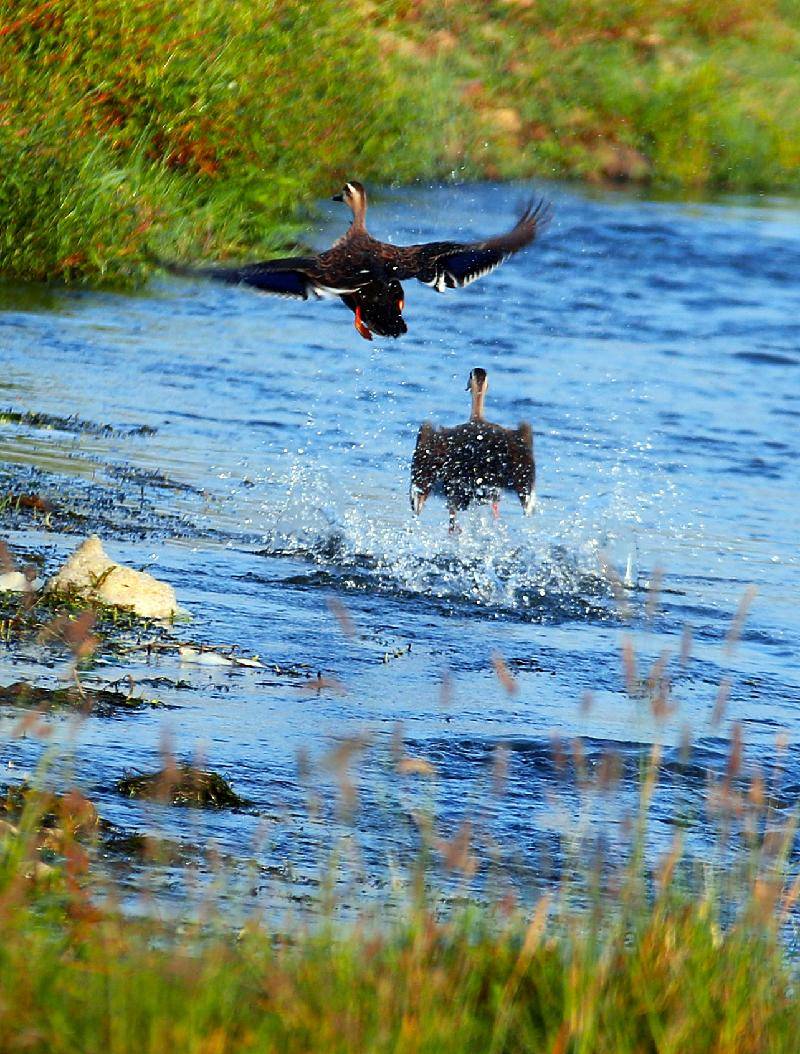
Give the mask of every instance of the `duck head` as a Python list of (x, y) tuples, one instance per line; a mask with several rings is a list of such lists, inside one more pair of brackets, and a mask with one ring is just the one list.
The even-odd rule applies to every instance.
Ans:
[(485, 395), (488, 389), (488, 378), (485, 369), (481, 368), (473, 368), (470, 373), (466, 390), (471, 392), (472, 396), (472, 406), (471, 419), (481, 419), (483, 416)]
[(339, 194), (333, 196), (332, 200), (345, 203), (350, 207), (354, 214), (362, 216), (366, 212), (367, 202), (367, 195), (364, 187), (359, 181), (350, 181), (345, 184), (342, 190)]
[(372, 282), (343, 298), (356, 316), (355, 323), (359, 333), (367, 339), (371, 339), (372, 332), (381, 336), (398, 338), (407, 332), (407, 325), (402, 316), (404, 304), (404, 292), (400, 283), (396, 280)]

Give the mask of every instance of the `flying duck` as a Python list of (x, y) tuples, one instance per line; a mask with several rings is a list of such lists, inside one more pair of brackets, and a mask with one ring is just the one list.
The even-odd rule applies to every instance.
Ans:
[[(445, 241), (406, 246), (396, 246), (373, 238), (366, 229), (367, 194), (361, 182), (351, 181), (332, 199), (348, 204), (353, 215), (350, 227), (331, 247), (315, 256), (281, 258), (235, 267), (212, 267), (197, 273), (231, 284), (244, 284), (274, 295), (304, 300), (314, 297), (339, 297), (354, 314), (354, 326), (363, 338), (371, 340), (373, 332), (382, 336), (398, 337), (408, 331), (402, 315), (405, 300), (401, 281), (414, 278), (440, 292), (467, 285), (491, 271), (531, 242), (549, 215), (549, 206), (543, 201), (528, 205), (513, 228), (504, 234), (473, 243)], [(172, 267), (173, 272), (187, 273), (185, 269)]]
[(488, 383), (486, 371), (476, 367), (470, 373), (466, 391), (471, 391), (472, 405), (469, 422), (450, 428), (435, 429), (430, 422), (424, 422), (420, 428), (411, 466), (410, 500), (413, 513), (420, 514), (430, 493), (442, 494), (448, 506), (451, 533), (457, 531), (456, 512), (468, 508), (472, 502), (491, 503), (495, 519), (499, 516), (499, 499), (502, 489), (516, 492), (526, 515), (531, 515), (535, 506), (535, 467), (532, 430), (529, 423), (523, 422), (514, 430), (487, 421), (484, 415), (484, 404)]

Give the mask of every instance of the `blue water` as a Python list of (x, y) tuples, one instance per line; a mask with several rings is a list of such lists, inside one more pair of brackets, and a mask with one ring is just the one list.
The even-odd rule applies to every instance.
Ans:
[[(201, 281), (160, 279), (141, 295), (7, 288), (0, 290), (0, 406), (78, 418), (118, 429), (110, 435), (0, 424), (0, 463), (42, 468), (41, 490), (55, 496), (83, 483), (129, 509), (134, 524), (139, 487), (130, 474), (156, 471), (187, 488), (156, 488), (153, 513), (141, 538), (109, 521), (104, 536), (110, 554), (169, 580), (194, 619), (176, 635), (240, 649), (282, 667), (302, 663), (336, 685), (313, 691), (298, 678), (254, 670), (191, 668), (170, 656), (100, 669), (103, 679), (181, 677), (195, 688), (154, 692), (177, 709), (87, 721), (77, 734), (64, 718), (52, 718), (57, 743), (74, 742), (76, 776), (111, 820), (250, 855), (298, 881), (329, 827), (310, 816), (297, 751), (319, 760), (344, 736), (368, 735), (355, 829), (368, 847), (366, 872), (377, 874), (404, 844), (395, 821), (422, 798), (448, 831), (475, 813), (510, 857), (540, 852), (552, 832), (574, 826), (577, 806), (553, 807), (552, 738), (584, 737), (589, 751), (614, 745), (630, 759), (656, 741), (671, 749), (690, 734), (705, 768), (724, 764), (732, 722), (741, 722), (749, 759), (771, 764), (784, 731), (790, 784), (800, 771), (794, 743), (800, 726), (798, 500), (800, 206), (793, 202), (740, 199), (693, 205), (549, 185), (555, 220), (534, 247), (468, 289), (442, 296), (408, 282), (405, 339), (363, 342), (339, 302), (295, 304)], [(489, 372), (488, 417), (506, 425), (530, 419), (535, 435), (540, 506), (529, 520), (509, 497), (496, 525), (486, 509), (469, 512), (458, 537), (448, 536), (446, 510), (433, 498), (416, 522), (407, 499), (410, 457), (421, 420), (455, 424), (468, 417), (467, 376), (474, 365)], [(374, 234), (400, 242), (485, 235), (508, 226), (528, 188), (488, 185), (388, 190), (376, 195), (368, 217)], [(200, 815), (121, 801), (111, 785), (124, 771), (155, 766), (165, 737), (181, 757), (202, 756), (254, 804), (254, 813)], [(626, 693), (621, 646), (632, 638), (641, 676), (665, 652), (672, 691), (670, 714), (655, 717), (645, 697)], [(52, 684), (66, 669), (64, 657), (31, 644), (22, 655), (0, 652), (0, 684), (30, 676)], [(51, 570), (79, 539), (16, 523), (2, 535), (13, 551), (44, 550)], [(435, 780), (395, 776), (389, 744), (400, 722), (408, 753), (436, 764)], [(32, 766), (40, 745), (12, 739), (0, 745), (0, 763), (15, 777)], [(687, 796), (702, 812), (703, 779), (688, 788), (669, 782), (658, 809), (664, 818)], [(489, 795), (494, 750), (509, 748), (509, 785), (502, 800)], [(344, 228), (342, 207), (325, 205), (313, 240), (323, 247)], [(725, 645), (734, 614), (749, 586), (757, 589), (737, 646)], [(491, 662), (502, 655), (519, 688), (509, 695)], [(722, 721), (711, 719), (723, 677), (732, 683)], [(356, 636), (346, 636), (330, 602), (348, 611)], [(629, 576), (634, 588), (615, 591), (608, 568)], [(620, 815), (620, 800), (602, 806), (611, 823)], [(680, 661), (685, 628), (692, 636), (689, 659)]]

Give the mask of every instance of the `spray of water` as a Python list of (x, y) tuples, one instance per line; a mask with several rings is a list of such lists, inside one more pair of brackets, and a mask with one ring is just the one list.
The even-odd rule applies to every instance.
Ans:
[(263, 505), (263, 555), (303, 560), (309, 564), (308, 579), (317, 584), (337, 584), (339, 588), (408, 595), (446, 605), (468, 605), (485, 609), (490, 614), (536, 619), (610, 613), (609, 592), (598, 554), (612, 543), (622, 552), (622, 567), (633, 548), (633, 531), (619, 513), (619, 496), (611, 493), (606, 501), (587, 500), (579, 512), (563, 510), (555, 501), (531, 518), (524, 518), (515, 500), (505, 500), (501, 519), (495, 522), (488, 507), (477, 507), (460, 516), (460, 533), (448, 534), (446, 512), (432, 499), (419, 520), (411, 515), (405, 494), (400, 488), (389, 493), (361, 479), (361, 490), (370, 489), (370, 501), (358, 500), (342, 481), (332, 478), (321, 463), (299, 458), (286, 473), (271, 480), (271, 498)]

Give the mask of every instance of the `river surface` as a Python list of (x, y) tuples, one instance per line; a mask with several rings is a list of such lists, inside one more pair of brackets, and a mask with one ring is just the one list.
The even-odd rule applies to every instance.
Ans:
[[(0, 423), (0, 463), (53, 499), (107, 501), (103, 538), (112, 556), (170, 581), (192, 618), (175, 635), (240, 650), (294, 672), (188, 666), (170, 655), (96, 670), (107, 681), (126, 674), (174, 708), (86, 721), (77, 733), (65, 718), (52, 717), (57, 745), (69, 743), (77, 779), (111, 821), (258, 860), (253, 892), (267, 900), (274, 881), (314, 885), (320, 848), (334, 828), (332, 789), (319, 814), (297, 767), (306, 754), (325, 788), (336, 781), (330, 751), (347, 736), (369, 739), (354, 779), (361, 800), (352, 819), (364, 878), (377, 884), (409, 842), (412, 810), (426, 808), (448, 834), (471, 816), (501, 853), (542, 877), (552, 837), (578, 825), (578, 798), (558, 799), (551, 744), (579, 736), (590, 759), (611, 745), (633, 762), (656, 741), (672, 756), (690, 734), (700, 766), (668, 782), (654, 810), (667, 838), (675, 808), (702, 810), (705, 771), (723, 769), (733, 722), (739, 722), (753, 763), (771, 765), (784, 732), (787, 786), (800, 783), (799, 554), (800, 362), (800, 208), (795, 202), (741, 199), (691, 205), (554, 185), (540, 188), (554, 203), (554, 221), (533, 248), (467, 289), (442, 295), (407, 282), (404, 339), (363, 341), (339, 302), (293, 303), (199, 280), (157, 279), (139, 296), (3, 286), (0, 294), (0, 408), (69, 417), (110, 430)], [(504, 498), (499, 524), (482, 508), (462, 517), (462, 534), (448, 536), (446, 509), (434, 498), (415, 521), (408, 504), (409, 462), (421, 421), (454, 424), (468, 417), (467, 377), (475, 365), (489, 371), (488, 417), (504, 424), (533, 423), (538, 473), (538, 510), (526, 520), (514, 497)], [(376, 195), (368, 219), (375, 235), (400, 242), (484, 236), (511, 225), (526, 187), (487, 185), (386, 190)], [(254, 805), (248, 812), (209, 814), (121, 800), (112, 787), (123, 772), (156, 768), (165, 741), (182, 758), (202, 757)], [(67, 669), (63, 655), (33, 644), (0, 653), (0, 684), (28, 677), (52, 685)], [(81, 535), (8, 520), (2, 535), (14, 553), (41, 552), (51, 572)], [(668, 713), (655, 715), (644, 692), (627, 691), (624, 641), (633, 640), (639, 677), (664, 653), (672, 694)], [(37, 740), (3, 740), (0, 755), (7, 780), (30, 770), (42, 749)], [(347, 213), (331, 202), (310, 239), (321, 248), (344, 229)], [(400, 751), (435, 765), (436, 776), (397, 775), (393, 761)], [(726, 642), (736, 610), (751, 585), (757, 588), (736, 646)], [(624, 792), (608, 794), (593, 812), (614, 825), (624, 814)], [(502, 796), (490, 792), (499, 746), (507, 752), (508, 784)], [(725, 712), (714, 716), (722, 680), (731, 682)], [(500, 655), (514, 683), (494, 669)], [(146, 490), (148, 515), (136, 529)], [(613, 567), (629, 586), (615, 589)]]

